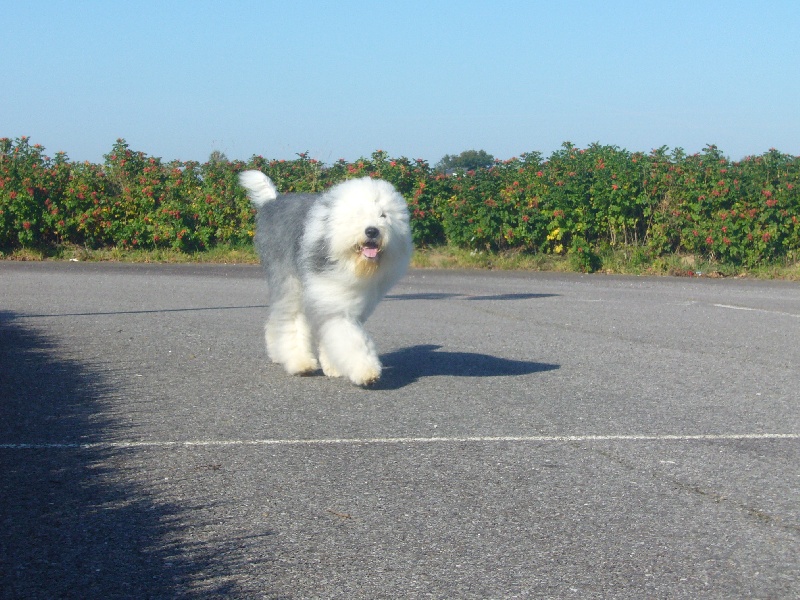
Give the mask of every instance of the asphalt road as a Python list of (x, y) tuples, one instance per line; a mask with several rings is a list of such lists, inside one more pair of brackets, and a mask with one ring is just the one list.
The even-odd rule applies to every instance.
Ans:
[(796, 283), (507, 273), (413, 271), (392, 291), (367, 324), (385, 362), (384, 378), (368, 391), (322, 375), (292, 379), (266, 360), (262, 336), (266, 293), (259, 268), (243, 266), (175, 266), (4, 262), (0, 264), (0, 592), (2, 598), (795, 598), (800, 596), (800, 286)]

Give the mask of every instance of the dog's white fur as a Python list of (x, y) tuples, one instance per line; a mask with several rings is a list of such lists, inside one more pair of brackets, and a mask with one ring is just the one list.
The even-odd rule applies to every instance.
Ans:
[(265, 330), (268, 356), (292, 374), (308, 374), (321, 367), (325, 376), (344, 376), (357, 385), (369, 385), (380, 379), (381, 367), (374, 344), (362, 325), (390, 287), (402, 277), (408, 266), (412, 249), (408, 209), (404, 198), (387, 181), (365, 178), (345, 181), (320, 194), (295, 194), (279, 195), (273, 182), (260, 171), (244, 171), (238, 178), (257, 210), (256, 245), (267, 274), (271, 308)]

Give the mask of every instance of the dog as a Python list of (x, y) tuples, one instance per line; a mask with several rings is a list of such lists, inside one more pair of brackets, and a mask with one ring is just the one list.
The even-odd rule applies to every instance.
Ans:
[(257, 211), (254, 241), (267, 277), (269, 296), (269, 313), (265, 328), (268, 357), (293, 375), (311, 374), (320, 368), (328, 377), (346, 377), (357, 386), (370, 386), (380, 379), (382, 367), (373, 342), (362, 326), (385, 294), (406, 273), (413, 249), (407, 202), (389, 182), (367, 177), (344, 181), (319, 194), (296, 193), (281, 195), (268, 177), (259, 171), (240, 172), (239, 180)]

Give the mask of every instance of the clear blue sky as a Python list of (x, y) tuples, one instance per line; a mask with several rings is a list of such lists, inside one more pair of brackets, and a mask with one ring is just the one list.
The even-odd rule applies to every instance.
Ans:
[(169, 160), (205, 160), (214, 149), (244, 160), (257, 153), (269, 158), (291, 158), (304, 151), (327, 163), (358, 158), (381, 148), (391, 155), (437, 161), (444, 155), (480, 148), (503, 160), (533, 150), (548, 155), (566, 140), (583, 147), (595, 141), (641, 152), (664, 145), (694, 153), (713, 143), (734, 160), (773, 148), (800, 155), (800, 0), (588, 1), (312, 1), (75, 1), (0, 0), (0, 86), (0, 137), (30, 136), (51, 154), (63, 149), (73, 160), (101, 162), (116, 139), (123, 136), (134, 149)]

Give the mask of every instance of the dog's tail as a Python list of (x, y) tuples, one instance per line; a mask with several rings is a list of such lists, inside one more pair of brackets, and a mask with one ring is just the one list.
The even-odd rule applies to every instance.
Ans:
[(258, 207), (260, 207), (269, 202), (277, 198), (277, 190), (272, 180), (260, 171), (251, 170), (240, 173), (239, 178), (239, 182), (247, 191), (248, 196), (252, 203)]

